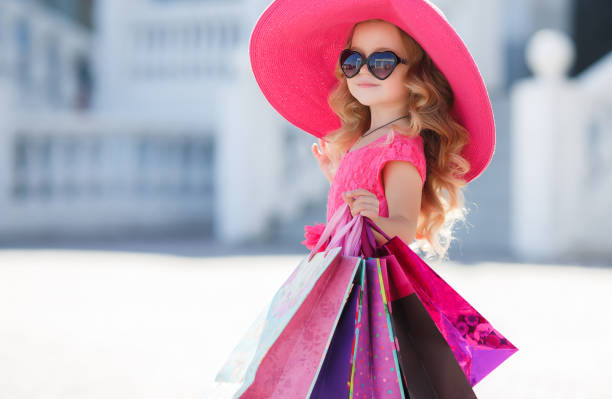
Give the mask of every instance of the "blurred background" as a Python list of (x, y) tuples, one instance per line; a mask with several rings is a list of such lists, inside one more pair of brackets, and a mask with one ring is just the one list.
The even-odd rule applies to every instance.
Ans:
[[(320, 171), (309, 147), (317, 139), (286, 122), (266, 101), (253, 78), (248, 59), (248, 41), (253, 25), (270, 1), (251, 0), (0, 0), (0, 398), (208, 397), (215, 371), (251, 320), (306, 253), (303, 225), (324, 222), (329, 184)], [(582, 334), (581, 327), (606, 331), (612, 326), (609, 291), (612, 286), (612, 211), (612, 2), (605, 0), (434, 0), (467, 45), (485, 79), (496, 121), (496, 150), (489, 168), (466, 188), (467, 223), (456, 228), (448, 262), (431, 265), (520, 350), (475, 388), (484, 398), (606, 398), (612, 385), (603, 370), (612, 353), (604, 343)]]

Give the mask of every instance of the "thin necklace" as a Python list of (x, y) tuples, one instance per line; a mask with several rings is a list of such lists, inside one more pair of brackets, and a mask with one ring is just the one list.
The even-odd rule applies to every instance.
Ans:
[(362, 138), (372, 133), (377, 130), (390, 124), (400, 119), (405, 118), (410, 116), (410, 114), (406, 115), (405, 115), (391, 121), (373, 130), (361, 135), (361, 139)]

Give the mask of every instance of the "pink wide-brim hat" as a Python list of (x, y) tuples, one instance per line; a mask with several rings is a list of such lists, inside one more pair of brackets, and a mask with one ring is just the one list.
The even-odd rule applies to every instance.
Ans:
[(495, 141), (495, 125), (490, 100), (482, 77), (475, 62), (462, 40), (437, 7), (425, 0), (274, 0), (261, 14), (251, 34), (249, 49), (251, 65), (255, 78), (264, 95), (273, 107), (293, 125), (319, 138), (340, 127), (340, 120), (327, 103), (328, 96), (337, 83), (334, 71), (351, 29), (356, 22), (376, 18), (385, 20), (401, 28), (420, 44), (449, 82), (455, 96), (451, 116), (470, 132), (470, 142), (463, 148), (462, 155), (470, 162), (471, 168), (464, 177), (468, 182), (479, 176), (488, 165), (494, 153)]

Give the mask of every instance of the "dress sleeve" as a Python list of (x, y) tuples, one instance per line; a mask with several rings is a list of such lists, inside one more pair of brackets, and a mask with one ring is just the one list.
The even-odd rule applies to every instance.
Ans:
[(387, 162), (395, 160), (400, 160), (410, 162), (417, 170), (421, 177), (421, 188), (423, 187), (426, 179), (426, 159), (424, 154), (423, 139), (420, 135), (413, 137), (395, 137), (393, 142), (386, 148), (382, 152), (377, 163), (377, 175), (379, 188), (384, 194), (382, 170)]

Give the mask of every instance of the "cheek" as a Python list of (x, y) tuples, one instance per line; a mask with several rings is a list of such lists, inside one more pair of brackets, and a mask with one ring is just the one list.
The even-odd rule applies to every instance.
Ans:
[(347, 86), (350, 93), (356, 98), (360, 95), (360, 88), (356, 86), (354, 77), (352, 80), (347, 80)]
[(406, 96), (407, 90), (404, 85), (404, 77), (399, 74), (395, 76), (391, 76), (386, 80), (389, 80), (388, 84), (386, 88), (387, 91), (390, 96), (396, 98), (400, 98)]
[(353, 81), (347, 80), (347, 86), (349, 90), (350, 93), (354, 95), (355, 91), (355, 87)]

